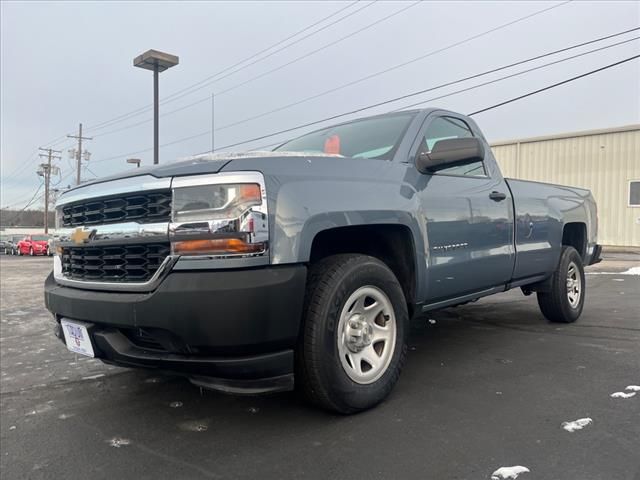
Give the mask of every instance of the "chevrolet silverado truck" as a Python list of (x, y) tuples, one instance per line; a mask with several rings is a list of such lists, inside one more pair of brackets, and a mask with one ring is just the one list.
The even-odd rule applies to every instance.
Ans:
[(518, 287), (527, 295), (535, 292), (542, 314), (551, 322), (574, 322), (581, 314), (585, 299), (584, 266), (599, 261), (596, 206), (589, 190), (504, 178), (482, 132), (471, 118), (445, 110), (427, 109), (386, 114), (352, 121), (301, 136), (267, 152), (203, 155), (184, 161), (99, 180), (65, 192), (58, 201), (54, 267), (45, 284), (45, 304), (55, 317), (55, 334), (72, 350), (120, 366), (150, 368), (185, 375), (196, 385), (233, 393), (263, 393), (297, 388), (319, 407), (342, 413), (353, 413), (375, 406), (389, 394), (398, 379), (405, 359), (409, 319), (428, 311), (461, 304)]

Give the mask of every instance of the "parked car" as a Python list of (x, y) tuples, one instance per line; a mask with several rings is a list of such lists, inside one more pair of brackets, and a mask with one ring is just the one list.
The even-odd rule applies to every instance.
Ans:
[(9, 247), (10, 249), (10, 237), (4, 236), (0, 236), (0, 250), (1, 252), (6, 254), (7, 248)]
[(1, 248), (5, 255), (18, 255), (17, 243), (23, 238), (19, 236), (8, 236), (3, 240), (3, 244)]
[(295, 385), (320, 407), (343, 413), (357, 412), (378, 404), (393, 390), (405, 360), (409, 319), (432, 310), (461, 304), (518, 287), (526, 296), (535, 292), (543, 315), (551, 322), (575, 322), (582, 312), (585, 296), (584, 266), (599, 261), (596, 204), (589, 190), (504, 178), (480, 129), (471, 118), (449, 111), (429, 109), (394, 113), (344, 123), (301, 136), (269, 152), (209, 156), (96, 181), (65, 192), (58, 201), (57, 245), (62, 253), (54, 257), (54, 270), (45, 283), (45, 303), (56, 319), (56, 334), (70, 350), (122, 366), (158, 368), (187, 375), (194, 384), (228, 392), (253, 393), (292, 389)]
[(49, 247), (48, 243), (49, 237), (48, 235), (27, 235), (17, 243), (18, 255), (28, 255), (32, 256), (39, 255), (49, 255)]

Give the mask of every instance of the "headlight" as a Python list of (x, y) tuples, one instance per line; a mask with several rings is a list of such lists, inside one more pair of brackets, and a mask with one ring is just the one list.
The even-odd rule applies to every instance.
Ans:
[(262, 199), (260, 185), (256, 184), (228, 184), (224, 185), (207, 185), (174, 189), (173, 198), (173, 222), (180, 222), (237, 218), (249, 208), (262, 204)]
[[(268, 221), (265, 190), (262, 175), (254, 172), (244, 174), (234, 174), (226, 177), (220, 174), (206, 177), (192, 177), (195, 185), (189, 185), (189, 179), (184, 178), (177, 181), (173, 193), (172, 222), (170, 228), (170, 236), (173, 253), (179, 255), (207, 255), (211, 256), (260, 255), (266, 253), (268, 240)], [(256, 178), (256, 182), (213, 183), (233, 179), (248, 180)], [(211, 183), (202, 184), (208, 177)]]

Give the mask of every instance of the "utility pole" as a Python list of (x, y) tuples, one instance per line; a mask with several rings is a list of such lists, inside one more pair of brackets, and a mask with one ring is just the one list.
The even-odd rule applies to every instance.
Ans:
[(92, 140), (92, 137), (82, 137), (82, 122), (79, 125), (79, 130), (78, 135), (67, 135), (68, 138), (73, 138), (78, 140), (78, 147), (76, 152), (75, 150), (75, 158), (77, 161), (77, 165), (76, 184), (79, 185), (81, 181), (81, 163), (83, 154), (82, 147), (82, 140)]
[(61, 156), (55, 154), (61, 154), (63, 151), (57, 151), (50, 148), (43, 148), (41, 147), (38, 149), (48, 153), (40, 153), (39, 156), (47, 158), (47, 163), (40, 164), (37, 174), (44, 177), (45, 189), (44, 214), (44, 233), (48, 234), (48, 219), (50, 196), (50, 185), (51, 175), (54, 170), (57, 171), (57, 167), (52, 166), (52, 159), (61, 159)]

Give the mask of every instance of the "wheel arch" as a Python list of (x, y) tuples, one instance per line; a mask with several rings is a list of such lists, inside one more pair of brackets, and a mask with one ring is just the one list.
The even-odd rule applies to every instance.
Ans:
[(562, 246), (570, 246), (576, 249), (576, 250), (584, 262), (586, 258), (588, 240), (587, 235), (587, 228), (585, 222), (569, 222), (564, 224), (562, 236)]
[(415, 236), (409, 226), (396, 223), (380, 223), (378, 224), (368, 224), (340, 226), (324, 229), (317, 232), (309, 243), (308, 262), (313, 264), (331, 255), (346, 253), (358, 253), (375, 257), (387, 265), (397, 278), (403, 290), (411, 317), (416, 303), (420, 275)]

